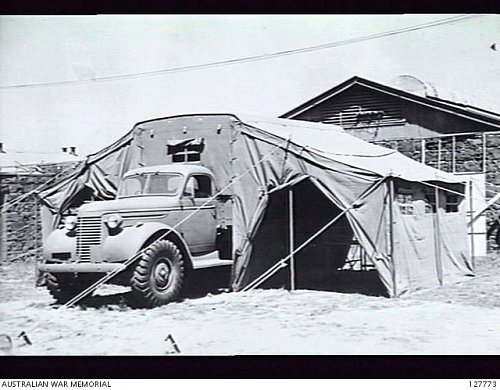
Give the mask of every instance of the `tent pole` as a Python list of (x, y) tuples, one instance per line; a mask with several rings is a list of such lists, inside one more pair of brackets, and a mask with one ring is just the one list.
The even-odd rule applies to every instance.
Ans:
[[(296, 254), (327, 229), (351, 209), (355, 207), (356, 202), (366, 197), (370, 194), (384, 182), (385, 182), (385, 177), (383, 177), (369, 188), (353, 201), (351, 205), (346, 208), (320, 229), (300, 245), (294, 249), (293, 254)], [(262, 283), (281, 269), (287, 266), (286, 264), (290, 257), (288, 254), (286, 257), (280, 260), (266, 271), (239, 291), (243, 292), (251, 290), (262, 284)], [(321, 190), (320, 183), (316, 183)]]
[(312, 241), (321, 234), (338, 220), (353, 207), (351, 206), (340, 213), (336, 216), (329, 222), (320, 229), (295, 249), (293, 253), (288, 255), (284, 258), (280, 260), (257, 278), (250, 283), (241, 290), (243, 292), (251, 290), (262, 284), (266, 280), (273, 275), (282, 268), (286, 267), (288, 261), (292, 255), (297, 253), (305, 247)]
[(394, 185), (394, 179), (392, 176), (389, 179), (389, 228), (390, 242), (389, 255), (391, 260), (392, 266), (392, 273), (393, 293), (393, 297), (397, 297), (396, 274), (396, 268), (394, 258), (394, 211), (393, 209), (394, 205), (393, 201), (395, 196)]
[(288, 192), (289, 196), (289, 238), (290, 260), (290, 287), (291, 291), (295, 291), (295, 269), (294, 246), (294, 214), (293, 209), (294, 205), (293, 200), (293, 190), (291, 187)]

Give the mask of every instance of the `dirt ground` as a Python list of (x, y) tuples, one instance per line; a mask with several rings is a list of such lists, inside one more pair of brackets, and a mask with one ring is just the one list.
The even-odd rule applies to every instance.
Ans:
[[(0, 333), (14, 336), (14, 350), (2, 352), (17, 355), (163, 355), (175, 352), (169, 334), (173, 337), (182, 354), (193, 355), (300, 354), (499, 354), (500, 348), (500, 257), (491, 257), (476, 264), (476, 278), (459, 284), (418, 292), (406, 297), (395, 299), (351, 293), (299, 290), (291, 292), (281, 289), (263, 290), (241, 293), (224, 293), (202, 289), (180, 302), (153, 309), (133, 309), (124, 304), (123, 293), (106, 286), (83, 304), (73, 308), (58, 308), (46, 290), (34, 287), (35, 274), (33, 265), (22, 263), (0, 266)], [(24, 330), (33, 344), (27, 345), (15, 337)]]

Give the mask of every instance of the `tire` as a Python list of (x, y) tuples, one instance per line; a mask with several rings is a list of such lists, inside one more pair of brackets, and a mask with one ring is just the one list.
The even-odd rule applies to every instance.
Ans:
[(138, 306), (143, 307), (151, 307), (160, 306), (179, 299), (184, 282), (185, 276), (185, 269), (181, 252), (173, 242), (166, 240), (162, 240), (154, 243), (149, 249), (147, 249), (135, 267), (131, 280), (132, 294), (134, 303)]
[(52, 296), (58, 304), (63, 304), (65, 303), (91, 285), (94, 282), (88, 278), (82, 277), (75, 277), (72, 275), (46, 273), (45, 280), (46, 286)]

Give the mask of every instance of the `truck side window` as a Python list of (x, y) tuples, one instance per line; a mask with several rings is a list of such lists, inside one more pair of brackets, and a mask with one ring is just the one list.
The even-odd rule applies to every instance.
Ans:
[(212, 194), (212, 190), (211, 179), (209, 176), (205, 175), (194, 175), (192, 179), (194, 179), (195, 184), (194, 185), (194, 194), (195, 198), (207, 198), (211, 196)]

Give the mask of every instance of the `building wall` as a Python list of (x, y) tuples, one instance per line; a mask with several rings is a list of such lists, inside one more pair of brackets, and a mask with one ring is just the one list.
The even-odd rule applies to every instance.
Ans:
[(25, 196), (49, 181), (53, 183), (74, 171), (80, 164), (56, 164), (46, 165), (38, 169), (42, 173), (10, 173), (0, 172), (0, 262), (32, 260), (41, 255), (42, 233), (40, 211), (40, 203), (34, 195)]
[(39, 204), (34, 195), (30, 196), (20, 202), (9, 204), (14, 201), (20, 196), (27, 194), (52, 177), (54, 175), (16, 175), (0, 174), (0, 190), (3, 200), (2, 204), (1, 233), (0, 245), (1, 255), (1, 261), (10, 261), (34, 259), (36, 250), (41, 243), (41, 228)]

